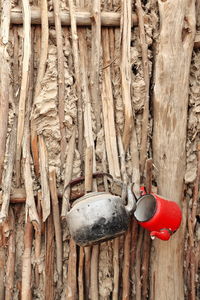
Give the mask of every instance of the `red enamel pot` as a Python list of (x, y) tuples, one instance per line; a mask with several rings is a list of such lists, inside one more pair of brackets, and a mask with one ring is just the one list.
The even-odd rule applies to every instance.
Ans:
[(145, 228), (149, 231), (152, 238), (153, 239), (156, 237), (162, 240), (168, 240), (171, 236), (179, 227), (181, 223), (182, 215), (181, 210), (179, 206), (176, 202), (168, 200), (158, 195), (153, 193), (149, 194), (144, 193), (144, 189), (141, 188), (143, 195), (138, 199), (137, 204), (136, 211), (135, 209), (134, 215), (136, 219), (141, 226)]

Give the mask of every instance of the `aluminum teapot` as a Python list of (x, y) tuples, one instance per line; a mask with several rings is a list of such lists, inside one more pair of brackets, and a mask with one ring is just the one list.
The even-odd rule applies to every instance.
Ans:
[[(113, 182), (121, 184), (122, 190), (121, 196), (113, 194), (109, 192), (89, 192), (74, 202), (72, 207), (67, 214), (67, 221), (69, 230), (72, 238), (79, 246), (87, 246), (111, 239), (124, 233), (128, 228), (130, 217), (133, 213), (136, 207), (136, 202), (130, 187), (121, 182), (113, 179), (111, 175), (106, 173), (99, 173), (101, 175), (105, 175), (109, 178), (111, 178)], [(123, 205), (127, 197), (128, 201), (127, 205)]]

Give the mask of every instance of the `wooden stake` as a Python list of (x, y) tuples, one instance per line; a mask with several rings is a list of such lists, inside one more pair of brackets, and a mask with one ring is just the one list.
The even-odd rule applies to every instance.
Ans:
[[(109, 12), (103, 11), (105, 12), (101, 12), (101, 26), (108, 27), (119, 27), (120, 25), (120, 13), (116, 12)], [(77, 24), (77, 26), (91, 26), (92, 22), (91, 17), (91, 12), (87, 11), (76, 11), (74, 14), (74, 18)], [(15, 8), (11, 10), (11, 23), (14, 24), (19, 24), (17, 25), (23, 24), (23, 21), (22, 12), (19, 8)], [(31, 12), (31, 24), (34, 25), (40, 25), (41, 23), (41, 10), (36, 7), (32, 7)], [(62, 26), (70, 26), (71, 24), (71, 20), (70, 13), (66, 11), (61, 11), (60, 13), (60, 17)], [(54, 14), (52, 12), (48, 12), (48, 18), (50, 26), (55, 24)], [(137, 26), (138, 22), (136, 14), (132, 14), (132, 26)]]
[(9, 65), (7, 49), (9, 40), (10, 17), (11, 2), (8, 0), (2, 2), (1, 20), (0, 35), (0, 59), (1, 63), (0, 70), (0, 79), (1, 77), (0, 84), (0, 142), (0, 184), (2, 180), (3, 167), (6, 145), (7, 128), (8, 120), (9, 98), (9, 87), (10, 83), (9, 70)]
[[(37, 76), (36, 82), (35, 86), (34, 101), (35, 102), (37, 96), (40, 94), (41, 90), (41, 84), (45, 73), (48, 51), (49, 27), (48, 29), (48, 13), (47, 2), (48, 1), (44, 0), (40, 2), (41, 6), (40, 8), (41, 10), (41, 46), (40, 57)], [(31, 141), (33, 158), (36, 175), (38, 178), (39, 176), (39, 158), (38, 139), (36, 129), (35, 121), (33, 120), (32, 119), (31, 134)]]
[(46, 220), (50, 213), (50, 194), (48, 180), (48, 155), (44, 139), (42, 135), (40, 135), (39, 138), (39, 146), (40, 164), (41, 183), (42, 191), (42, 206), (43, 222)]
[(71, 29), (72, 41), (72, 45), (74, 64), (76, 83), (76, 85), (78, 101), (78, 108), (77, 112), (78, 124), (78, 149), (81, 156), (82, 158), (82, 153), (83, 145), (82, 140), (83, 142), (83, 121), (82, 110), (81, 91), (80, 71), (79, 59), (78, 46), (78, 42), (77, 27), (75, 13), (74, 0), (68, 0), (70, 13), (71, 23)]
[[(64, 184), (64, 188), (68, 185), (71, 180), (72, 176), (73, 166), (74, 157), (75, 149), (76, 133), (76, 129), (75, 126), (72, 132), (72, 135), (69, 142), (68, 146), (67, 157), (65, 165), (65, 173)], [(61, 217), (64, 219), (66, 219), (67, 212), (69, 208), (68, 205), (69, 205), (70, 191), (70, 187), (69, 187), (65, 189), (63, 193), (62, 206)]]
[(62, 273), (63, 259), (62, 261), (63, 254), (62, 239), (62, 235), (60, 219), (59, 209), (57, 193), (56, 182), (56, 173), (55, 168), (51, 170), (49, 174), (49, 182), (51, 195), (52, 205), (53, 217), (55, 234), (56, 244), (56, 260), (57, 264), (58, 280), (58, 289), (61, 288), (62, 282)]
[(136, 0), (136, 5), (139, 25), (140, 41), (142, 53), (142, 57), (143, 69), (145, 85), (145, 99), (143, 113), (142, 129), (141, 136), (141, 143), (140, 158), (141, 170), (141, 174), (142, 176), (145, 168), (145, 163), (147, 155), (147, 144), (148, 132), (149, 104), (149, 88), (150, 84), (149, 73), (148, 50), (148, 46), (146, 40), (144, 24), (144, 13), (142, 7), (141, 0)]
[(113, 247), (113, 268), (114, 272), (113, 279), (113, 291), (112, 300), (118, 300), (119, 298), (119, 238), (115, 238), (114, 240)]
[(5, 237), (2, 224), (1, 226), (0, 224), (0, 300), (4, 300), (5, 298), (5, 290), (4, 281), (5, 273), (6, 257), (6, 253), (5, 248), (6, 244)]
[(122, 97), (124, 105), (125, 122), (124, 126), (123, 137), (124, 150), (127, 151), (129, 146), (132, 134), (133, 122), (133, 115), (131, 101), (130, 89), (131, 79), (131, 75), (130, 70), (131, 72), (130, 53), (131, 31), (131, 5), (132, 1), (130, 0), (122, 0), (122, 7), (123, 11), (122, 18), (122, 25), (121, 29), (122, 33), (122, 43), (121, 48), (122, 46), (121, 61), (121, 69), (122, 91)]
[(17, 132), (17, 137), (16, 158), (16, 181), (18, 187), (20, 184), (21, 161), (21, 150), (22, 142), (24, 131), (25, 109), (27, 94), (29, 83), (29, 70), (30, 66), (31, 48), (31, 19), (29, 1), (27, 0), (23, 0), (22, 3), (23, 8), (24, 30), (23, 56), (22, 69), (22, 74), (21, 89), (19, 103), (18, 123)]
[(22, 261), (22, 294), (21, 299), (24, 300), (30, 300), (32, 299), (31, 286), (31, 255), (32, 243), (33, 227), (29, 219), (29, 217), (25, 226), (24, 245), (24, 251)]
[(83, 270), (84, 272), (84, 267), (85, 255), (84, 248), (82, 247), (80, 247), (79, 257), (79, 261), (78, 276), (78, 284), (79, 298), (77, 299), (82, 300), (84, 300), (84, 274)]
[(12, 208), (10, 208), (9, 219), (9, 223), (10, 229), (8, 245), (8, 255), (6, 268), (6, 272), (5, 291), (5, 300), (12, 300), (13, 298), (14, 283), (15, 265), (15, 246), (16, 240), (15, 227), (15, 223), (14, 214)]
[(76, 300), (77, 296), (77, 273), (76, 269), (77, 259), (76, 246), (75, 242), (71, 239), (70, 240), (70, 250), (68, 266), (67, 284), (66, 299), (69, 300)]
[[(102, 103), (104, 123), (104, 127), (106, 147), (106, 151), (108, 159), (109, 169), (110, 173), (116, 178), (120, 178), (120, 171), (119, 167), (117, 147), (116, 140), (116, 135), (114, 115), (114, 108), (113, 101), (112, 86), (111, 79), (110, 66), (103, 70), (104, 77), (103, 75)], [(108, 29), (102, 29), (102, 35), (103, 55), (104, 65), (107, 65), (110, 60), (109, 43), (109, 36)]]
[(62, 172), (62, 167), (64, 163), (66, 147), (66, 138), (64, 120), (65, 122), (65, 106), (64, 102), (65, 98), (64, 92), (65, 94), (65, 87), (64, 66), (64, 62), (63, 43), (62, 30), (61, 26), (60, 11), (60, 1), (54, 0), (53, 1), (54, 11), (55, 23), (56, 35), (57, 47), (58, 67), (58, 98), (59, 102), (58, 109), (59, 118), (61, 135), (61, 170)]
[(9, 141), (8, 152), (8, 158), (7, 156), (8, 161), (3, 184), (2, 188), (3, 192), (2, 200), (2, 204), (0, 212), (0, 223), (4, 222), (8, 215), (9, 206), (10, 200), (10, 196), (12, 180), (14, 163), (15, 154), (16, 144), (16, 126), (17, 122), (15, 117), (14, 121), (10, 135)]
[(45, 289), (44, 299), (47, 300), (53, 300), (55, 299), (54, 280), (54, 251), (55, 247), (54, 240), (54, 232), (53, 219), (52, 215), (49, 215), (46, 222), (45, 239), (46, 248), (45, 255), (45, 285), (44, 289)]
[[(40, 225), (39, 230), (35, 230), (35, 259), (36, 263), (35, 270), (35, 281), (36, 289), (39, 285), (39, 281), (40, 277), (39, 270), (40, 257), (41, 251), (41, 235), (42, 235), (41, 231), (42, 229)], [(37, 210), (40, 222), (41, 224), (42, 216), (42, 209), (41, 205), (42, 197), (42, 192), (40, 191), (38, 191), (37, 198)]]
[(91, 72), (90, 76), (91, 78), (90, 82), (91, 90), (91, 96), (93, 107), (93, 109), (95, 114), (97, 133), (98, 133), (101, 127), (100, 112), (100, 97), (99, 86), (99, 82), (100, 66), (99, 68), (100, 60), (101, 38), (101, 22), (100, 7), (101, 1), (99, 0), (94, 0), (92, 3), (92, 16), (91, 20), (92, 24), (92, 38), (91, 45), (92, 43), (91, 56)]

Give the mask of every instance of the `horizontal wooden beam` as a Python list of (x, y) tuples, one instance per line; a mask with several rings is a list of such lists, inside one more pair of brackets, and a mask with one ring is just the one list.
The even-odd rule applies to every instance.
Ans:
[[(117, 12), (102, 12), (101, 15), (101, 25), (105, 27), (119, 27), (120, 25), (120, 20), (121, 14)], [(77, 11), (76, 14), (76, 21), (78, 26), (91, 26), (93, 16), (92, 15), (89, 11)], [(22, 10), (19, 8), (14, 8), (11, 12), (11, 24), (19, 25), (23, 24), (23, 19)], [(37, 7), (32, 7), (31, 10), (31, 24), (34, 25), (40, 25), (41, 23), (41, 16), (40, 9)], [(70, 26), (70, 16), (69, 12), (65, 11), (61, 11), (60, 14), (61, 22), (63, 26)], [(53, 26), (55, 22), (54, 20), (54, 16), (53, 12), (49, 12), (48, 15), (49, 24)], [(137, 26), (138, 22), (136, 14), (132, 14), (132, 26)]]

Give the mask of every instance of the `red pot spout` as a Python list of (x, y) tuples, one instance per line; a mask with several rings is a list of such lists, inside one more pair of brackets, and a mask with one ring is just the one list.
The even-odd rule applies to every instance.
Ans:
[(150, 234), (151, 238), (154, 239), (156, 237), (162, 240), (166, 240), (165, 241), (169, 240), (171, 235), (169, 230), (167, 229), (163, 229), (159, 231), (152, 231)]

